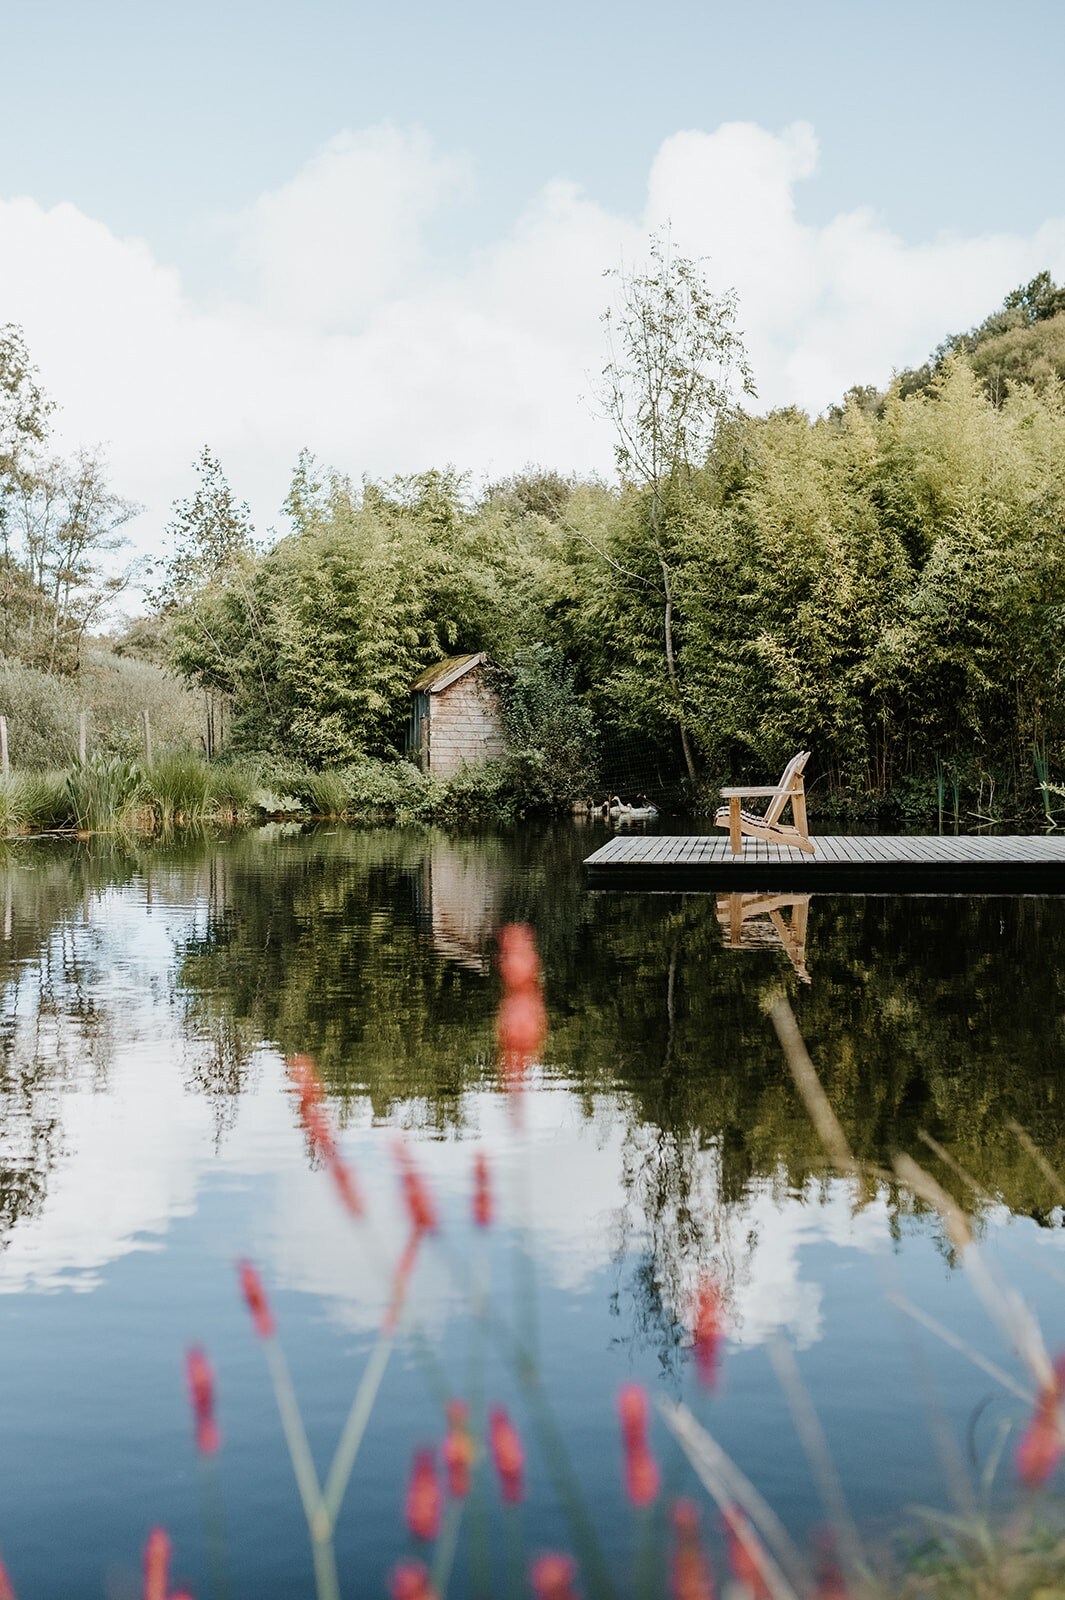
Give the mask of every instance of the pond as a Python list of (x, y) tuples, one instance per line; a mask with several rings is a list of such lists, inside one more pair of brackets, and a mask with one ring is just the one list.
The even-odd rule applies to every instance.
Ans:
[[(525, 1485), (521, 1508), (502, 1507), (489, 1462), (462, 1511), (450, 1594), (498, 1592), (529, 1553), (600, 1550), (599, 1576), (582, 1571), (583, 1592), (631, 1591), (638, 1550), (658, 1536), (626, 1504), (616, 1396), (627, 1381), (691, 1408), (802, 1542), (826, 1515), (778, 1373), (791, 1352), (863, 1536), (882, 1539), (915, 1503), (945, 1507), (959, 1473), (973, 1478), (1026, 1419), (1025, 1404), (898, 1306), (902, 1298), (1026, 1385), (1025, 1375), (977, 1302), (937, 1216), (887, 1180), (833, 1177), (785, 1068), (764, 1000), (783, 986), (854, 1152), (883, 1167), (898, 1148), (918, 1156), (971, 1211), (987, 1257), (1037, 1309), (1053, 1353), (1062, 1337), (1065, 1242), (1058, 1192), (1010, 1129), (1015, 1118), (1059, 1171), (1065, 1171), (1065, 898), (823, 897), (760, 909), (706, 896), (588, 894), (579, 865), (604, 834), (564, 825), (465, 839), (419, 830), (279, 829), (177, 843), (17, 843), (0, 864), (0, 968), (3, 978), (0, 1152), (0, 1549), (20, 1595), (136, 1595), (147, 1530), (162, 1523), (173, 1539), (175, 1580), (199, 1597), (313, 1595), (311, 1551), (264, 1354), (240, 1294), (235, 1262), (252, 1259), (266, 1284), (318, 1470), (323, 1475), (381, 1325), (407, 1232), (397, 1171), (399, 1135), (440, 1206), (440, 1231), (421, 1243), (401, 1324), (336, 1527), (341, 1593), (385, 1594), (389, 1572), (414, 1551), (403, 1513), (414, 1451), (441, 1443), (448, 1395), (506, 1409), (524, 1439)], [(502, 1088), (496, 1060), (494, 930), (515, 920), (536, 929), (551, 1028), (544, 1054), (517, 1100)], [(284, 1064), (297, 1051), (315, 1058), (341, 1147), (366, 1199), (366, 1220), (353, 1222), (309, 1146)], [(691, 1299), (704, 1272), (720, 1286), (729, 1329), (716, 1388), (700, 1385), (691, 1345)], [(214, 1367), (222, 1449), (198, 1460), (183, 1368), (189, 1345), (202, 1344)], [(660, 1415), (650, 1429), (666, 1492), (699, 1494), (709, 1542), (719, 1546), (717, 1518)], [(469, 1218), (476, 1152), (488, 1154), (496, 1215), (485, 1231)], [(979, 1185), (975, 1194), (921, 1144), (922, 1129), (942, 1143)], [(999, 1478), (1013, 1479), (1009, 1442)]]

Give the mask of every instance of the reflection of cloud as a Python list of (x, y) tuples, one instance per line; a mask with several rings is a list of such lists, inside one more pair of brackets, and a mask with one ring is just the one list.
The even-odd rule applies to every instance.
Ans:
[[(326, 1173), (310, 1169), (278, 1056), (262, 1050), (256, 1087), (242, 1096), (236, 1121), (221, 1152), (215, 1148), (211, 1103), (183, 1088), (181, 1050), (156, 1036), (118, 1051), (106, 1094), (75, 1088), (63, 1095), (66, 1153), (58, 1162), (41, 1215), (15, 1228), (0, 1262), (0, 1290), (93, 1288), (110, 1262), (161, 1239), (173, 1219), (193, 1213), (203, 1180), (221, 1173), (255, 1181), (262, 1198), (246, 1245), (273, 1283), (320, 1298), (330, 1316), (356, 1332), (377, 1328), (386, 1301), (388, 1269), (407, 1239), (390, 1148), (395, 1133), (373, 1123), (368, 1105), (356, 1108), (341, 1141), (367, 1195), (373, 1227), (356, 1230), (338, 1204)], [(573, 1294), (597, 1281), (616, 1257), (618, 1217), (628, 1210), (640, 1245), (643, 1228), (623, 1179), (629, 1141), (622, 1111), (606, 1097), (589, 1104), (564, 1087), (541, 1082), (524, 1094), (522, 1132), (500, 1096), (478, 1090), (464, 1099), (464, 1123), (491, 1152), (500, 1227), (529, 1238), (544, 1285)], [(821, 1287), (804, 1276), (803, 1249), (816, 1243), (869, 1251), (888, 1245), (886, 1200), (880, 1199), (855, 1214), (848, 1185), (811, 1186), (798, 1197), (765, 1180), (739, 1201), (718, 1208), (715, 1152), (700, 1152), (699, 1206), (714, 1212), (717, 1236), (729, 1239), (735, 1340), (756, 1345), (780, 1328), (803, 1345), (820, 1338)], [(419, 1140), (414, 1151), (438, 1196), (446, 1228), (464, 1260), (471, 1256), (469, 1215), (473, 1138)], [(419, 1264), (415, 1295), (419, 1318), (436, 1331), (461, 1308), (462, 1292), (437, 1250), (428, 1248)], [(680, 1262), (681, 1280), (690, 1283), (704, 1262)], [(416, 1123), (418, 1107), (404, 1108)]]

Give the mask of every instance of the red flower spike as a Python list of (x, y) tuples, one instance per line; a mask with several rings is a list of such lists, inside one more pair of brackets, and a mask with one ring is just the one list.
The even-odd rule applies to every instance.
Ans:
[(815, 1537), (816, 1559), (816, 1586), (814, 1592), (815, 1600), (850, 1600), (850, 1593), (838, 1560), (834, 1535), (830, 1529), (824, 1529)]
[(772, 1594), (763, 1572), (760, 1557), (746, 1518), (740, 1509), (732, 1508), (724, 1513), (724, 1517), (730, 1565), (733, 1573), (738, 1582), (746, 1587), (751, 1600), (772, 1600)]
[(497, 1034), (501, 1050), (509, 1057), (516, 1058), (523, 1063), (536, 1057), (542, 1048), (547, 1032), (547, 1017), (543, 999), (538, 991), (528, 990), (506, 994), (501, 1002), (497, 1019)]
[(532, 928), (524, 924), (508, 924), (500, 929), (498, 938), (499, 950), (499, 966), (504, 988), (510, 993), (537, 987), (539, 982), (539, 960)]
[(647, 1438), (649, 1407), (645, 1390), (639, 1384), (627, 1384), (620, 1391), (618, 1403), (625, 1455), (625, 1478), (627, 1494), (632, 1504), (642, 1507), (651, 1504), (657, 1496), (660, 1481), (657, 1465), (650, 1450)]
[(324, 1090), (316, 1069), (313, 1058), (307, 1055), (299, 1054), (286, 1058), (286, 1071), (300, 1097), (302, 1110), (306, 1111), (311, 1105), (320, 1105), (324, 1100)]
[(673, 1600), (714, 1600), (714, 1589), (712, 1573), (698, 1537), (698, 1515), (695, 1505), (690, 1500), (679, 1500), (673, 1508), (672, 1517), (675, 1540), (671, 1573), (671, 1589)]
[(405, 1510), (407, 1523), (414, 1537), (427, 1541), (435, 1539), (439, 1533), (442, 1510), (442, 1495), (436, 1469), (435, 1457), (432, 1450), (424, 1449), (416, 1453), (408, 1487)]
[(196, 1425), (197, 1448), (201, 1454), (208, 1455), (216, 1453), (220, 1445), (220, 1435), (214, 1415), (214, 1387), (212, 1370), (204, 1352), (197, 1346), (188, 1351), (186, 1362), (186, 1374)]
[(157, 1527), (151, 1530), (146, 1544), (144, 1556), (144, 1577), (143, 1600), (167, 1600), (167, 1581), (171, 1547), (169, 1538), (164, 1529)]
[(519, 1435), (503, 1408), (497, 1407), (491, 1411), (489, 1429), (489, 1443), (499, 1478), (504, 1502), (515, 1505), (521, 1501), (523, 1494), (524, 1453)]
[(477, 1227), (486, 1228), (491, 1225), (494, 1210), (488, 1161), (485, 1152), (478, 1150), (474, 1159), (474, 1183), (473, 1220)]
[(425, 1181), (414, 1165), (409, 1153), (402, 1143), (396, 1145), (396, 1157), (399, 1164), (402, 1189), (412, 1228), (418, 1233), (431, 1233), (437, 1231), (438, 1221), (435, 1203)]
[(1017, 1470), (1023, 1482), (1033, 1488), (1040, 1486), (1050, 1477), (1065, 1450), (1065, 1436), (1062, 1425), (1061, 1405), (1065, 1392), (1065, 1357), (1058, 1357), (1052, 1378), (1040, 1391), (1033, 1414), (1019, 1443), (1016, 1456)]
[(364, 1208), (362, 1198), (349, 1167), (335, 1154), (330, 1164), (331, 1175), (342, 1202), (350, 1214), (356, 1218), (361, 1218), (364, 1212)]
[(475, 1458), (474, 1444), (468, 1428), (468, 1407), (463, 1401), (450, 1401), (447, 1408), (449, 1428), (443, 1447), (443, 1456), (448, 1475), (448, 1490), (452, 1498), (458, 1499), (465, 1498), (469, 1492), (472, 1466)]
[(574, 1580), (575, 1576), (575, 1564), (568, 1555), (548, 1553), (539, 1557), (530, 1567), (530, 1581), (537, 1600), (575, 1600)]
[(301, 1119), (310, 1141), (312, 1151), (328, 1163), (337, 1159), (335, 1138), (326, 1113), (318, 1103), (311, 1103), (301, 1107)]
[(436, 1594), (432, 1587), (428, 1570), (421, 1562), (409, 1561), (397, 1565), (390, 1577), (389, 1589), (392, 1600), (436, 1600)]
[(16, 1600), (15, 1591), (12, 1583), (2, 1560), (0, 1560), (0, 1600)]
[(253, 1265), (246, 1260), (239, 1263), (241, 1287), (258, 1335), (264, 1339), (272, 1337), (275, 1332), (275, 1323), (259, 1274)]
[(716, 1383), (721, 1348), (724, 1338), (724, 1300), (717, 1282), (707, 1274), (700, 1281), (696, 1295), (694, 1311), (693, 1345), (701, 1381), (708, 1388)]

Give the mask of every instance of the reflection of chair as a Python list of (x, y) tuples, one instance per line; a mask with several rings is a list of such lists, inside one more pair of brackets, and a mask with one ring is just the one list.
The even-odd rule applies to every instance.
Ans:
[[(800, 979), (808, 984), (811, 980), (805, 962), (805, 955), (810, 894), (782, 895), (732, 892), (717, 897), (717, 917), (726, 937), (727, 948), (737, 949), (783, 948)], [(786, 921), (782, 913), (790, 907), (791, 917)]]
[[(730, 802), (727, 806), (719, 808), (715, 815), (715, 826), (729, 828), (731, 845), (734, 856), (742, 853), (742, 834), (797, 848), (811, 854), (815, 853), (808, 829), (803, 774), (810, 752), (799, 752), (788, 764), (776, 787), (723, 788), (719, 794)], [(763, 815), (741, 810), (741, 799), (769, 796), (769, 803)], [(794, 823), (786, 825), (779, 820), (790, 800)]]

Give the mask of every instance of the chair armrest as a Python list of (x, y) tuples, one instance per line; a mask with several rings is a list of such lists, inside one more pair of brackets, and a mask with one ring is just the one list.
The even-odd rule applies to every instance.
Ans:
[(763, 787), (723, 788), (718, 791), (722, 798), (745, 797), (767, 797), (777, 795), (779, 786)]

